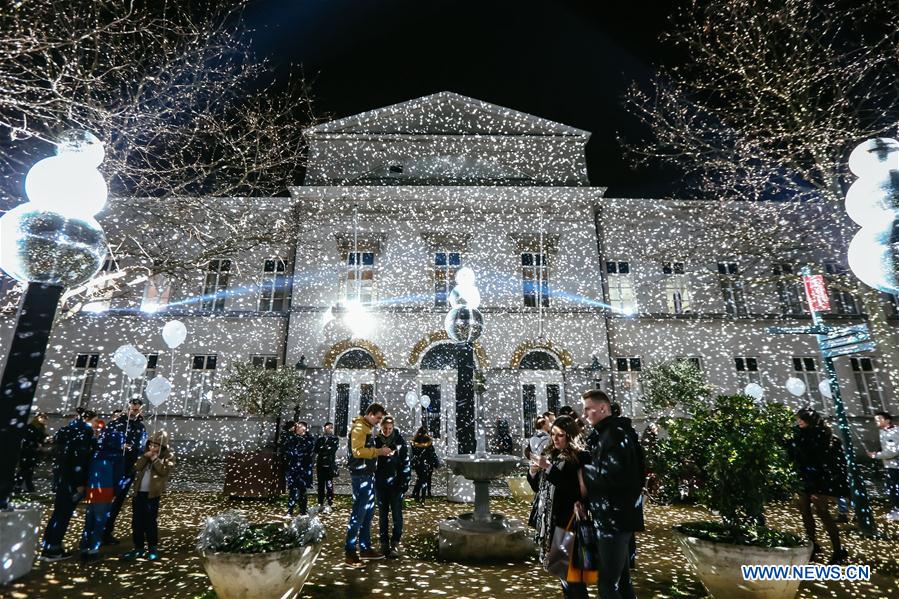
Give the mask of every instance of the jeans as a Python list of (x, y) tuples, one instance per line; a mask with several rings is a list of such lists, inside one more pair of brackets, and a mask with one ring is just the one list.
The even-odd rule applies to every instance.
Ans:
[(329, 506), (333, 505), (334, 492), (333, 479), (329, 477), (324, 477), (319, 473), (317, 482), (318, 504), (320, 506), (324, 506), (325, 496), (327, 496), (327, 502)]
[[(109, 537), (113, 536), (114, 529), (116, 520), (127, 497), (129, 489), (134, 480), (134, 475), (125, 475), (119, 481), (116, 487), (115, 497), (110, 509), (108, 518), (106, 522), (104, 533), (104, 537)], [(133, 464), (136, 458), (131, 462)]]
[(308, 505), (306, 481), (298, 478), (296, 479), (288, 479), (288, 514), (293, 515), (295, 507), (299, 503), (299, 513), (304, 516), (307, 512)]
[[(403, 529), (403, 495), (399, 490), (387, 488), (378, 489), (377, 497), (379, 509), (379, 537), (382, 548), (395, 547), (399, 544)], [(392, 512), (393, 524), (392, 536), (389, 529), (391, 511)]]
[(81, 552), (98, 553), (101, 544), (103, 535), (112, 504), (108, 503), (92, 503), (88, 505), (85, 516), (85, 523), (80, 546)]
[(598, 554), (599, 560), (598, 581), (599, 599), (631, 599), (635, 597), (628, 566), (629, 558), (629, 545), (633, 532), (620, 532), (618, 533), (598, 533)]
[(44, 551), (61, 549), (64, 537), (72, 516), (78, 503), (85, 496), (82, 494), (74, 494), (65, 489), (56, 492), (54, 502), (54, 508), (45, 531), (42, 545)]
[(347, 529), (345, 548), (346, 554), (352, 554), (356, 552), (357, 542), (360, 551), (366, 551), (371, 549), (370, 529), (374, 511), (375, 499), (374, 476), (368, 475), (351, 475), (353, 505)]
[(150, 498), (147, 492), (139, 492), (134, 495), (133, 500), (132, 538), (135, 549), (142, 550), (146, 547), (154, 549), (158, 546), (158, 513), (160, 502), (160, 497)]

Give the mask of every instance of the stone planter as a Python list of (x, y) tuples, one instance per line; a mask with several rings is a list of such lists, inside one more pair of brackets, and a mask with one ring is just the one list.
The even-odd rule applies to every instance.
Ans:
[(38, 545), (42, 510), (40, 506), (34, 505), (0, 512), (0, 585), (4, 585), (30, 572), (33, 566)]
[(202, 564), (219, 599), (285, 599), (298, 596), (322, 547), (321, 543), (282, 551), (252, 554), (230, 553), (210, 553), (201, 555)]
[(812, 553), (812, 546), (766, 548), (709, 541), (689, 536), (675, 529), (674, 533), (684, 554), (697, 572), (701, 581), (710, 594), (717, 599), (792, 599), (798, 591), (800, 581), (788, 580), (744, 581), (741, 569), (741, 565), (797, 565), (808, 564)]
[(232, 497), (239, 498), (270, 498), (280, 496), (283, 492), (285, 485), (281, 460), (276, 453), (267, 451), (257, 452), (231, 452), (226, 455), (224, 493)]
[(529, 484), (525, 476), (510, 476), (506, 480), (510, 490), (510, 494), (513, 499), (521, 501), (533, 501), (534, 493)]

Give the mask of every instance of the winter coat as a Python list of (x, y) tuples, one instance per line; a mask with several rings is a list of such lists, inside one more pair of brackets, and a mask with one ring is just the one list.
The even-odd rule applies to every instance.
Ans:
[(160, 497), (164, 491), (175, 466), (175, 456), (168, 446), (168, 434), (164, 431), (158, 431), (151, 435), (149, 440), (160, 444), (159, 452), (156, 459), (151, 462), (145, 455), (141, 455), (134, 464), (133, 471), (135, 476), (134, 485), (135, 493), (139, 492), (143, 477), (149, 474), (150, 478), (148, 495), (149, 499)]
[(334, 435), (322, 435), (317, 438), (315, 442), (315, 448), (316, 474), (320, 480), (331, 479), (335, 478), (337, 474), (336, 454), (339, 444), (338, 438)]
[(89, 470), (95, 447), (92, 426), (78, 417), (64, 427), (60, 428), (54, 437), (54, 442), (56, 453), (53, 475), (53, 491), (75, 495), (77, 487), (86, 487), (88, 482)]
[(399, 432), (395, 428), (389, 437), (380, 434), (375, 437), (375, 448), (387, 446), (395, 450), (392, 456), (378, 456), (375, 478), (377, 492), (387, 491), (405, 493), (408, 489), (411, 476), (411, 468), (408, 444)]
[(123, 414), (107, 425), (106, 430), (111, 429), (120, 432), (124, 438), (124, 444), (130, 447), (125, 453), (124, 459), (126, 464), (133, 464), (143, 452), (147, 438), (147, 433), (140, 413), (136, 418), (129, 420), (127, 414)]
[(371, 476), (375, 474), (378, 456), (373, 435), (373, 426), (362, 416), (357, 416), (353, 421), (348, 441), (348, 460), (347, 465), (351, 475), (360, 475)]
[(606, 534), (625, 532), (638, 532), (644, 530), (643, 499), (645, 460), (642, 448), (629, 418), (609, 416), (598, 423), (587, 438), (587, 448), (591, 455), (591, 463), (584, 466), (584, 478), (588, 493), (588, 504), (598, 532)]
[(539, 559), (543, 562), (550, 548), (555, 527), (566, 527), (574, 512), (574, 504), (581, 499), (578, 472), (586, 465), (590, 463), (591, 457), (590, 452), (580, 451), (572, 462), (559, 458), (551, 459), (552, 466), (547, 470), (540, 469), (534, 476), (528, 471), (528, 481), (536, 493), (535, 502), (532, 511), (532, 520), (528, 523), (538, 530), (534, 538), (537, 542)]
[(418, 476), (426, 476), (439, 466), (439, 459), (434, 448), (432, 440), (429, 436), (416, 436), (412, 442), (412, 452), (411, 465)]
[(45, 426), (34, 420), (26, 426), (22, 442), (20, 462), (22, 468), (33, 468), (38, 461), (41, 448), (44, 444), (47, 435), (47, 431)]
[(802, 491), (808, 494), (826, 495), (836, 497), (845, 497), (849, 496), (848, 471), (841, 442), (829, 428), (821, 426), (801, 428), (794, 425), (792, 438), (788, 443), (787, 449), (801, 483)]
[(97, 447), (90, 466), (87, 494), (87, 503), (98, 504), (108, 504), (113, 502), (118, 484), (124, 474), (124, 458), (123, 454), (124, 434), (115, 429), (105, 428), (97, 441)]
[(287, 484), (291, 487), (301, 483), (308, 487), (313, 483), (313, 466), (315, 458), (315, 438), (308, 432), (300, 436), (291, 432), (286, 436), (282, 450), (286, 463)]
[(874, 457), (883, 461), (884, 468), (888, 468), (899, 469), (899, 426), (893, 425), (886, 429), (880, 429), (879, 434), (881, 446), (881, 451), (875, 453)]

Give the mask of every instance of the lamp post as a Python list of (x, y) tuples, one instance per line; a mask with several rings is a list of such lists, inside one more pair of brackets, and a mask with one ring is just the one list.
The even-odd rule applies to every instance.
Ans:
[(33, 401), (58, 303), (65, 287), (81, 285), (99, 272), (107, 253), (105, 234), (93, 216), (103, 208), (107, 194), (106, 184), (97, 168), (103, 160), (103, 146), (96, 137), (86, 132), (66, 133), (58, 144), (57, 155), (41, 160), (33, 166), (26, 177), (25, 190), (30, 201), (16, 207), (0, 217), (0, 268), (13, 278), (28, 285), (19, 307), (15, 328), (0, 382), (0, 483), (0, 509), (8, 507), (26, 423)]
[(478, 309), (480, 302), (480, 294), (474, 283), (474, 273), (468, 266), (458, 270), (455, 276), (456, 284), (449, 296), (451, 307), (445, 318), (444, 325), (448, 336), (457, 343), (456, 428), (457, 454), (470, 454), (476, 452), (475, 425), (475, 414), (476, 410), (474, 342), (480, 337), (483, 329), (483, 317)]

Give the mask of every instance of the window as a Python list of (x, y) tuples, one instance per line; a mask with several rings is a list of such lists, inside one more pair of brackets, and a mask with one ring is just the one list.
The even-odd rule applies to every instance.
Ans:
[(738, 264), (730, 262), (718, 262), (717, 266), (719, 277), (719, 281), (727, 314), (735, 316), (745, 316), (748, 314), (745, 302), (742, 280), (740, 278)]
[(877, 371), (875, 359), (870, 357), (851, 357), (850, 362), (857, 390), (860, 396), (862, 408), (865, 414), (871, 414), (875, 412), (884, 410), (883, 391), (877, 376)]
[(202, 310), (207, 311), (224, 311), (226, 294), (230, 273), (231, 261), (227, 259), (216, 259), (209, 262), (205, 281), (201, 306)]
[(537, 403), (537, 388), (535, 384), (522, 384), (522, 411), (524, 427), (524, 434), (527, 438), (534, 430), (534, 425), (538, 414)]
[(668, 313), (677, 314), (688, 312), (691, 310), (691, 292), (685, 269), (683, 262), (664, 262), (662, 265), (662, 272), (665, 276), (663, 286)]
[(284, 312), (289, 308), (290, 286), (286, 260), (279, 258), (271, 258), (264, 261), (258, 306), (258, 310), (262, 312)]
[(793, 369), (793, 376), (804, 381), (806, 385), (805, 397), (812, 408), (820, 410), (826, 407), (820, 394), (819, 385), (822, 379), (817, 364), (817, 360), (813, 357), (792, 357)]
[(336, 388), (335, 415), (335, 434), (340, 437), (346, 437), (348, 432), (348, 419), (350, 392), (350, 383), (337, 383)]
[(160, 273), (149, 277), (146, 283), (140, 309), (145, 312), (151, 313), (159, 311), (165, 308), (170, 301), (171, 283), (170, 279), (165, 275)]
[(681, 362), (690, 362), (696, 367), (698, 371), (702, 372), (703, 370), (702, 358), (697, 356), (680, 356), (676, 359)]
[[(115, 285), (110, 281), (105, 281), (98, 284), (91, 292), (92, 300), (82, 305), (81, 312), (99, 313), (109, 310), (115, 289)], [(102, 279), (119, 270), (116, 263), (113, 258), (107, 258), (100, 270), (95, 276)]]
[(92, 387), (95, 379), (99, 360), (99, 353), (78, 353), (74, 358), (72, 371), (68, 381), (67, 400), (67, 407), (75, 408), (80, 407), (87, 407), (91, 396)]
[(425, 412), (424, 424), (427, 428), (430, 435), (435, 438), (441, 438), (441, 432), (440, 428), (441, 420), (441, 386), (438, 384), (423, 384), (421, 387), (421, 396), (427, 395), (430, 400), (430, 402)]
[(217, 355), (192, 355), (190, 378), (188, 386), (188, 392), (183, 413), (193, 415), (206, 415), (210, 414), (212, 406), (214, 379), (217, 360)]
[(612, 309), (625, 314), (634, 314), (637, 310), (635, 299), (634, 288), (629, 263), (625, 261), (608, 261), (606, 265), (609, 293), (609, 302)]
[(893, 318), (899, 317), (899, 295), (891, 293), (884, 293), (884, 298), (888, 305), (887, 308), (889, 316)]
[(278, 365), (278, 357), (270, 354), (257, 354), (251, 356), (251, 362), (254, 368), (265, 369), (277, 369)]
[(548, 272), (545, 253), (535, 252), (523, 252), (521, 256), (522, 287), (524, 307), (550, 307), (550, 291), (548, 279)]
[(860, 314), (859, 306), (853, 295), (836, 287), (839, 282), (837, 278), (847, 274), (847, 268), (836, 262), (825, 262), (824, 265), (826, 275), (829, 280), (828, 291), (830, 296), (831, 310), (832, 313), (844, 315), (856, 315)]
[(761, 385), (761, 374), (758, 367), (758, 359), (754, 357), (739, 356), (734, 358), (736, 373), (742, 387), (752, 383)]
[(639, 378), (642, 367), (640, 357), (618, 357), (614, 359), (615, 371), (615, 388), (630, 405), (632, 412), (635, 405), (635, 401), (640, 397), (642, 390)]
[(375, 298), (374, 282), (375, 278), (375, 252), (346, 252), (344, 261), (345, 267), (341, 280), (341, 298), (345, 302), (358, 300), (363, 305), (371, 304)]
[(447, 307), (448, 303), (448, 295), (455, 285), (455, 275), (461, 264), (461, 255), (459, 252), (439, 251), (434, 253), (434, 287), (435, 291), (434, 302), (435, 307)]
[(782, 315), (801, 315), (808, 312), (807, 304), (805, 300), (804, 289), (803, 284), (799, 275), (795, 270), (792, 264), (784, 263), (777, 263), (772, 265), (772, 273), (776, 279), (777, 291)]

